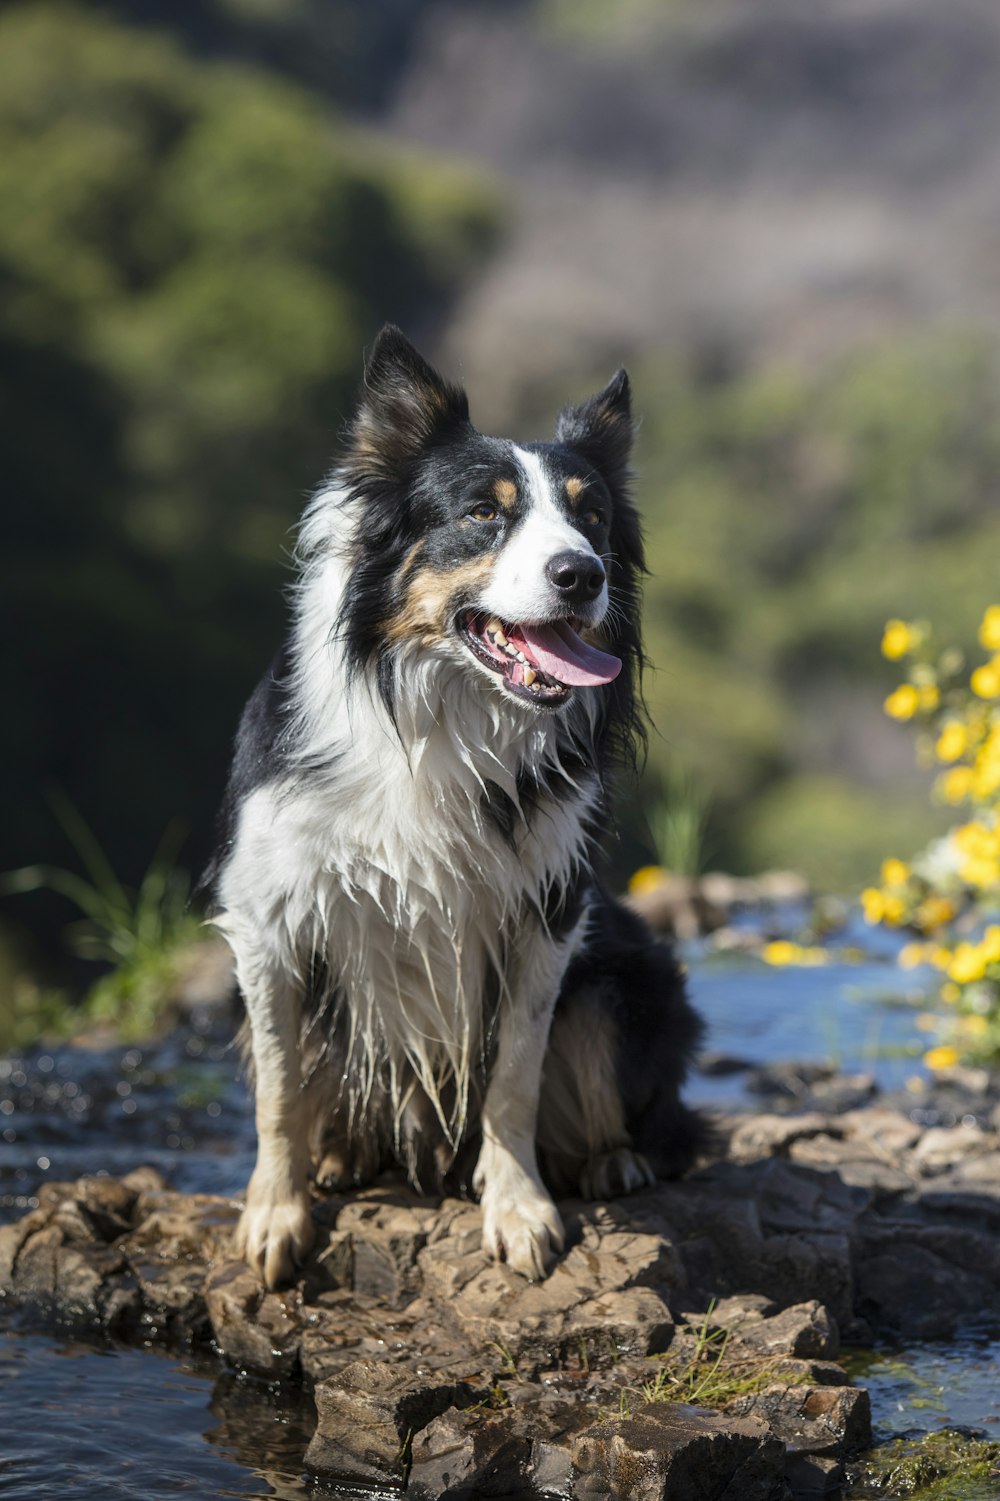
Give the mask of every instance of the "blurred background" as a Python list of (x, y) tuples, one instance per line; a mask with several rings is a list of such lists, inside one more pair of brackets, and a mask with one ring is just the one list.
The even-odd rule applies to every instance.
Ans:
[[(2, 868), (76, 860), (66, 821), (85, 819), (117, 877), (138, 881), (167, 830), (178, 862), (196, 872), (208, 855), (234, 724), (282, 629), (294, 521), (334, 454), (367, 342), (391, 318), (470, 391), (477, 425), (527, 440), (550, 435), (556, 411), (628, 365), (642, 422), (637, 460), (652, 572), (646, 592), (647, 694), (656, 729), (642, 783), (625, 801), (617, 873), (651, 860), (744, 872), (791, 866), (832, 891), (867, 880), (887, 849), (915, 850), (936, 828), (908, 733), (881, 712), (895, 678), (878, 653), (885, 618), (932, 616), (944, 637), (967, 643), (996, 588), (1000, 550), (1000, 13), (990, 0), (620, 0), (212, 0), (180, 5), (141, 0), (63, 4), (26, 0), (0, 13), (0, 425), (7, 728), (0, 742)], [(9, 899), (2, 934), (4, 968), (51, 966), (68, 906), (39, 892)]]

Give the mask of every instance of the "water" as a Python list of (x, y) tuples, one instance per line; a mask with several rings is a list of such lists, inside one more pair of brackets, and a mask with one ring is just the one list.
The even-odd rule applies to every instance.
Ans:
[[(136, 1349), (36, 1325), (0, 1304), (0, 1496), (6, 1501), (42, 1501), (70, 1490), (84, 1497), (153, 1501), (186, 1493), (199, 1498), (335, 1496), (301, 1473), (312, 1421), (309, 1404), (227, 1371), (209, 1354), (175, 1360), (154, 1347)], [(101, 1170), (116, 1175), (147, 1162), (161, 1169), (174, 1187), (191, 1192), (240, 1193), (249, 1177), (254, 1155), (253, 1119), (226, 1028), (210, 1014), (151, 1048), (49, 1049), (19, 1061), (0, 1061), (0, 1219), (12, 1219), (34, 1205), (39, 1183)], [(881, 1049), (917, 1045), (912, 1009), (875, 1004), (871, 997), (899, 992), (899, 975), (878, 954), (861, 964), (786, 970), (695, 953), (691, 967), (692, 992), (709, 1025), (708, 1046), (759, 1063), (836, 1055), (841, 1068), (873, 1072), (885, 1088), (896, 1088), (915, 1068), (914, 1060), (885, 1056)], [(1000, 1345), (981, 1339), (878, 1356), (867, 1372), (881, 1432), (958, 1423), (1000, 1431)], [(741, 1077), (695, 1079), (692, 1094), (703, 1101), (726, 1106), (748, 1104)]]

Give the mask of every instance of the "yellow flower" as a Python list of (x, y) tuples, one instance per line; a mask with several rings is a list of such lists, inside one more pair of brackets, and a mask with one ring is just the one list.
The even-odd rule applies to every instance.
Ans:
[(970, 684), (974, 693), (979, 697), (985, 699), (992, 699), (1000, 696), (1000, 659), (994, 658), (992, 661), (974, 670), (970, 679)]
[(919, 688), (919, 708), (925, 712), (932, 712), (940, 705), (940, 691), (936, 684), (925, 684)]
[(898, 660), (908, 654), (917, 642), (918, 636), (913, 627), (898, 619), (891, 619), (886, 623), (881, 645), (882, 654), (889, 660)]
[(798, 946), (786, 940), (776, 940), (765, 944), (761, 951), (761, 956), (766, 963), (777, 966), (784, 966), (798, 963), (800, 951)]
[(900, 967), (906, 969), (913, 969), (927, 962), (929, 958), (928, 945), (912, 942), (904, 945), (897, 956), (897, 961)]
[(975, 776), (971, 767), (962, 766), (953, 768), (939, 778), (936, 787), (943, 800), (952, 805), (957, 805), (967, 799), (973, 787)]
[(666, 881), (668, 873), (660, 866), (652, 865), (642, 867), (633, 873), (628, 883), (628, 890), (631, 895), (645, 895), (657, 889)]
[(986, 965), (982, 954), (978, 946), (968, 943), (960, 943), (956, 949), (947, 972), (951, 980), (959, 984), (967, 984), (984, 977)]
[(915, 921), (922, 931), (929, 934), (951, 921), (957, 913), (954, 905), (948, 898), (933, 895), (927, 897), (919, 906), (915, 915)]
[(962, 994), (961, 987), (950, 981), (942, 985), (940, 994), (943, 1001), (947, 1004), (952, 1005), (956, 1003), (960, 1000)]
[(952, 958), (952, 953), (946, 946), (938, 946), (932, 950), (930, 957), (930, 961), (934, 968), (940, 971), (947, 971), (950, 965)]
[(941, 1070), (951, 1068), (959, 1062), (959, 1053), (953, 1046), (939, 1046), (928, 1051), (924, 1056), (923, 1060), (926, 1066), (933, 1070)]
[(896, 858), (888, 858), (881, 865), (881, 878), (883, 885), (888, 887), (904, 885), (908, 879), (910, 874), (909, 867), (905, 862)]
[(968, 749), (968, 731), (966, 725), (959, 721), (952, 720), (945, 725), (935, 745), (935, 752), (939, 760), (946, 763), (957, 761)]
[(884, 909), (884, 895), (878, 888), (871, 887), (862, 891), (861, 900), (865, 922), (874, 925), (881, 921)]
[(883, 707), (886, 713), (891, 717), (899, 721), (905, 721), (911, 719), (916, 712), (920, 704), (920, 696), (916, 686), (907, 683), (899, 686), (885, 699)]
[(985, 930), (980, 945), (980, 950), (987, 965), (994, 964), (1000, 964), (1000, 925), (989, 925)]
[(989, 1023), (986, 1017), (978, 1014), (961, 1016), (958, 1023), (960, 1029), (964, 1035), (981, 1037), (989, 1031)]
[(900, 926), (905, 920), (907, 911), (906, 904), (902, 898), (889, 894), (883, 894), (883, 901), (882, 922), (889, 926)]
[(979, 630), (979, 639), (981, 644), (990, 651), (1000, 651), (1000, 605), (992, 605), (986, 609)]

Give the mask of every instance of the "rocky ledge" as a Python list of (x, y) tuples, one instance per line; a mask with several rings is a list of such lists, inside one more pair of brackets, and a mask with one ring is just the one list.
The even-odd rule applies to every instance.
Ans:
[(543, 1495), (713, 1501), (777, 1501), (837, 1494), (845, 1458), (870, 1443), (868, 1399), (836, 1362), (841, 1334), (858, 1343), (883, 1333), (937, 1337), (996, 1303), (1000, 1286), (1000, 1157), (996, 1135), (971, 1124), (925, 1130), (888, 1106), (839, 1114), (759, 1115), (729, 1121), (726, 1151), (684, 1180), (607, 1204), (564, 1203), (569, 1247), (545, 1283), (531, 1284), (481, 1255), (479, 1208), (463, 1201), (429, 1202), (392, 1183), (316, 1203), (317, 1246), (296, 1288), (269, 1295), (231, 1252), (237, 1206), (221, 1198), (172, 1192), (152, 1170), (44, 1186), (36, 1209), (0, 1232), (0, 1293), (62, 1319), (101, 1326), (119, 1337), (215, 1344), (232, 1366), (275, 1379), (304, 1382), (314, 1395), (318, 1423), (305, 1462), (317, 1474), (428, 1498)]

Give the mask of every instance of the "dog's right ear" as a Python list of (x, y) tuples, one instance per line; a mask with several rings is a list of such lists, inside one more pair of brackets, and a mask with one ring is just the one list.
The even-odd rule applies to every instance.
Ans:
[(451, 430), (469, 422), (468, 402), (464, 390), (445, 381), (394, 325), (385, 325), (377, 336), (366, 361), (363, 386), (350, 430), (347, 465), (357, 475), (386, 479), (395, 478), (420, 453)]

